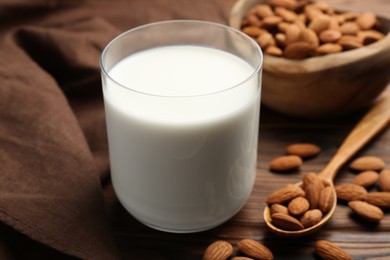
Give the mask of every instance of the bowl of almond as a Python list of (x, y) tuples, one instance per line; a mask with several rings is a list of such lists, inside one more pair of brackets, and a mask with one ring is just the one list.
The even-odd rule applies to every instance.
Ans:
[(337, 10), (324, 1), (293, 0), (239, 0), (233, 7), (229, 21), (229, 25), (245, 33), (254, 39), (260, 46), (264, 54), (262, 92), (262, 103), (272, 109), (288, 115), (309, 118), (327, 118), (340, 116), (368, 106), (375, 100), (386, 87), (390, 80), (390, 18), (381, 17), (371, 12), (363, 11), (359, 13), (345, 10)]

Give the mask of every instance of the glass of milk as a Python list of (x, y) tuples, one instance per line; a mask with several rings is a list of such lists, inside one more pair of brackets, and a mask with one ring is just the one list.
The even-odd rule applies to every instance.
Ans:
[(159, 230), (181, 233), (202, 231), (219, 225), (233, 216), (243, 207), (251, 192), (255, 182), (261, 81), (262, 53), (255, 41), (235, 29), (215, 23), (201, 21), (179, 20), (153, 23), (130, 30), (116, 37), (104, 50), (101, 57), (102, 80), (108, 136), (112, 183), (118, 199), (131, 215), (146, 225)]

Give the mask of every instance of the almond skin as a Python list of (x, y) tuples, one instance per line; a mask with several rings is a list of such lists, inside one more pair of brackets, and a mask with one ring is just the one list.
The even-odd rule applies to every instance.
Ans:
[(273, 255), (272, 253), (267, 247), (260, 243), (254, 240), (250, 239), (242, 239), (237, 245), (237, 246), (239, 250), (240, 251), (247, 256), (257, 259), (265, 260), (269, 260), (273, 259)]
[(293, 231), (301, 230), (305, 227), (301, 224), (302, 223), (293, 217), (285, 214), (278, 213), (274, 213), (276, 214), (271, 215), (272, 221), (273, 224), (278, 227), (284, 230)]
[(367, 190), (361, 186), (354, 184), (349, 183), (345, 184), (337, 185), (335, 188), (337, 196), (338, 199), (346, 201), (350, 201), (361, 200), (365, 199), (367, 194)]
[(357, 17), (356, 22), (360, 27), (361, 29), (366, 30), (371, 29), (375, 25), (377, 20), (375, 14), (374, 14), (371, 12), (365, 12)]
[(302, 158), (308, 158), (313, 157), (317, 155), (321, 152), (321, 148), (318, 146), (314, 144), (308, 143), (297, 143), (287, 146), (286, 151), (286, 153), (290, 155), (294, 155), (298, 156)]
[(290, 24), (292, 25), (288, 25), (285, 32), (286, 37), (285, 44), (288, 45), (289, 45), (295, 42), (299, 41), (301, 32), (301, 30), (299, 26), (295, 24)]
[(357, 23), (353, 22), (347, 22), (343, 24), (342, 24), (340, 28), (340, 32), (345, 35), (357, 35), (357, 34), (360, 30), (360, 28)]
[(304, 41), (297, 41), (299, 42), (295, 42), (287, 46), (285, 50), (285, 57), (291, 59), (302, 59), (310, 57), (314, 52), (315, 54), (315, 46), (313, 46), (310, 44)]
[(359, 42), (359, 40), (355, 36), (356, 40), (354, 40), (350, 38), (346, 38), (342, 37), (338, 42), (342, 47), (344, 51), (351, 50), (363, 47), (363, 44)]
[(231, 244), (229, 242), (221, 240), (218, 240), (209, 245), (205, 251), (205, 252), (202, 259), (205, 260), (224, 260), (231, 256), (233, 253), (233, 248)]
[(241, 256), (235, 256), (237, 257), (233, 257), (232, 260), (253, 260), (255, 259), (247, 257)]
[(316, 50), (316, 52), (320, 55), (324, 55), (329, 54), (338, 53), (342, 51), (342, 46), (338, 44), (327, 43), (319, 46)]
[(279, 57), (283, 55), (283, 51), (279, 48), (275, 46), (272, 46), (272, 45), (266, 48), (265, 53), (273, 56)]
[(335, 197), (332, 191), (333, 191), (331, 186), (327, 186), (321, 191), (318, 204), (319, 209), (325, 214), (330, 211), (334, 203)]
[(286, 9), (287, 8), (281, 7), (276, 7), (275, 10), (275, 14), (279, 16), (285, 21), (290, 23), (298, 19), (298, 15), (296, 13)]
[(373, 156), (366, 156), (355, 159), (350, 165), (350, 169), (357, 171), (367, 171), (371, 170), (374, 171), (378, 171), (382, 170), (385, 166), (385, 165), (384, 161), (380, 158)]
[(289, 214), (288, 209), (286, 206), (279, 204), (272, 204), (271, 208), (270, 206), (271, 215), (275, 213)]
[(279, 189), (275, 191), (267, 197), (266, 201), (269, 205), (276, 204), (283, 204), (290, 201), (295, 198), (299, 196), (303, 196), (305, 193), (300, 187), (293, 185), (287, 185), (286, 187)]
[(258, 5), (254, 7), (254, 11), (259, 17), (264, 18), (270, 16), (274, 16), (274, 13), (269, 5), (263, 4), (258, 4)]
[(324, 183), (316, 174), (312, 173), (309, 173), (304, 176), (303, 181), (303, 187), (302, 187), (305, 192), (305, 195), (310, 204), (310, 209), (314, 209), (318, 208), (318, 206), (320, 194), (325, 187)]
[(305, 228), (307, 228), (313, 226), (321, 221), (323, 215), (321, 211), (318, 209), (314, 209), (307, 211), (302, 217), (300, 220), (300, 221)]
[(294, 170), (300, 167), (303, 163), (301, 158), (297, 156), (293, 155), (288, 155), (286, 156), (281, 156), (276, 158), (270, 162), (269, 167), (272, 171), (289, 171)]
[(365, 198), (365, 201), (382, 209), (388, 210), (389, 208), (390, 210), (390, 192), (371, 192), (367, 194)]
[(266, 32), (259, 35), (256, 39), (256, 41), (262, 49), (266, 49), (268, 47), (272, 45), (275, 45), (275, 41), (270, 33)]
[(309, 25), (308, 28), (312, 29), (314, 32), (318, 34), (325, 30), (329, 28), (330, 21), (330, 17), (322, 15), (314, 18)]
[(372, 30), (365, 30), (367, 31), (362, 31), (358, 33), (358, 37), (363, 44), (363, 45), (367, 45), (380, 40), (384, 38), (384, 34), (383, 34), (380, 32)]
[(383, 170), (379, 175), (379, 177), (378, 184), (381, 191), (390, 192), (390, 170)]
[(378, 207), (363, 201), (350, 201), (348, 204), (355, 214), (368, 221), (373, 222), (377, 222), (381, 221), (384, 215), (383, 211)]
[(352, 260), (352, 257), (346, 252), (337, 245), (326, 240), (318, 240), (315, 244), (315, 249), (316, 253), (326, 260)]
[(268, 3), (270, 5), (274, 7), (283, 7), (290, 10), (294, 10), (297, 6), (297, 1), (295, 0), (269, 0)]
[(247, 26), (242, 29), (243, 32), (249, 36), (254, 38), (258, 37), (262, 34), (267, 32), (267, 31), (258, 27), (254, 26)]
[(331, 43), (335, 42), (341, 38), (341, 32), (337, 30), (328, 29), (326, 30), (321, 32), (319, 36), (320, 40), (325, 43)]
[(319, 39), (316, 33), (312, 30), (308, 28), (305, 28), (301, 29), (300, 39), (303, 41), (308, 43), (312, 46), (316, 48), (319, 46)]
[(366, 171), (359, 173), (354, 179), (352, 183), (366, 188), (375, 185), (379, 178), (379, 174), (377, 172), (373, 171)]
[(296, 216), (298, 216), (304, 214), (310, 207), (310, 205), (307, 199), (303, 197), (298, 197), (294, 199), (288, 204), (288, 211), (291, 215)]

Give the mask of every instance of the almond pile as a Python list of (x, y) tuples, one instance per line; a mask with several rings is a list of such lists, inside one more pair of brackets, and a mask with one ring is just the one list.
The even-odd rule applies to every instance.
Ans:
[(313, 2), (305, 0), (268, 0), (268, 4), (258, 4), (251, 8), (245, 15), (242, 21), (241, 30), (248, 35), (256, 40), (265, 53), (270, 55), (292, 59), (302, 59), (315, 56), (336, 53), (362, 47), (384, 38), (384, 34), (380, 30), (380, 23), (375, 15), (370, 12), (359, 13), (351, 12), (338, 12), (328, 4), (321, 1)]
[(303, 177), (302, 187), (294, 185), (289, 185), (275, 191), (266, 198), (266, 202), (269, 206), (273, 225), (283, 230), (292, 231), (302, 230), (310, 227), (320, 222), (324, 215), (330, 211), (332, 207), (335, 198), (334, 197), (330, 185), (321, 179), (314, 173), (308, 173)]
[[(243, 239), (237, 244), (238, 250), (243, 256), (234, 256), (231, 260), (249, 260), (253, 259), (266, 260), (272, 260), (273, 256), (272, 252), (265, 246), (261, 243), (251, 239)], [(229, 242), (222, 240), (218, 240), (209, 245), (205, 251), (202, 260), (223, 260), (227, 259), (233, 255), (233, 246)]]
[[(274, 257), (271, 251), (265, 246), (261, 243), (251, 239), (242, 239), (237, 245), (238, 251), (238, 255), (233, 256), (234, 252), (233, 246), (228, 242), (223, 240), (219, 240), (214, 242), (207, 247), (205, 251), (202, 260), (225, 260), (230, 258), (232, 260), (272, 260)], [(352, 258), (347, 252), (342, 249), (336, 244), (326, 240), (319, 240), (315, 242), (315, 251), (320, 257), (324, 259), (339, 260), (352, 260)]]
[[(352, 162), (350, 166), (351, 170), (358, 172), (352, 183), (341, 184), (336, 186), (336, 192), (338, 200), (348, 201), (348, 205), (356, 215), (365, 220), (371, 222), (378, 222), (382, 220), (384, 216), (383, 210), (387, 210), (390, 209), (390, 170), (386, 170), (384, 161), (378, 157), (370, 156), (367, 156), (358, 158)], [(369, 192), (368, 189), (375, 188), (376, 185), (379, 191), (373, 191)]]
[(270, 170), (280, 172), (290, 171), (298, 169), (303, 163), (303, 160), (306, 159), (311, 158), (318, 155), (321, 151), (320, 147), (314, 144), (308, 143), (295, 143), (290, 145), (285, 149), (287, 155), (277, 157), (270, 162), (269, 166)]

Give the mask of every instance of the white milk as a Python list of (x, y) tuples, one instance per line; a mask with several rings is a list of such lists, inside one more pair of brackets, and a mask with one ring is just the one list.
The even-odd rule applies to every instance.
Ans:
[[(226, 52), (206, 47), (192, 46), (171, 46), (152, 49), (129, 56), (115, 65), (108, 73), (114, 81), (106, 79), (103, 84), (110, 153), (111, 171), (114, 188), (119, 199), (123, 205), (135, 218), (148, 225), (158, 229), (176, 232), (190, 232), (203, 230), (219, 225), (237, 213), (246, 201), (252, 189), (255, 177), (259, 108), (259, 79), (257, 75), (236, 87), (254, 73), (254, 68), (240, 58)], [(235, 86), (229, 90), (224, 89)]]

